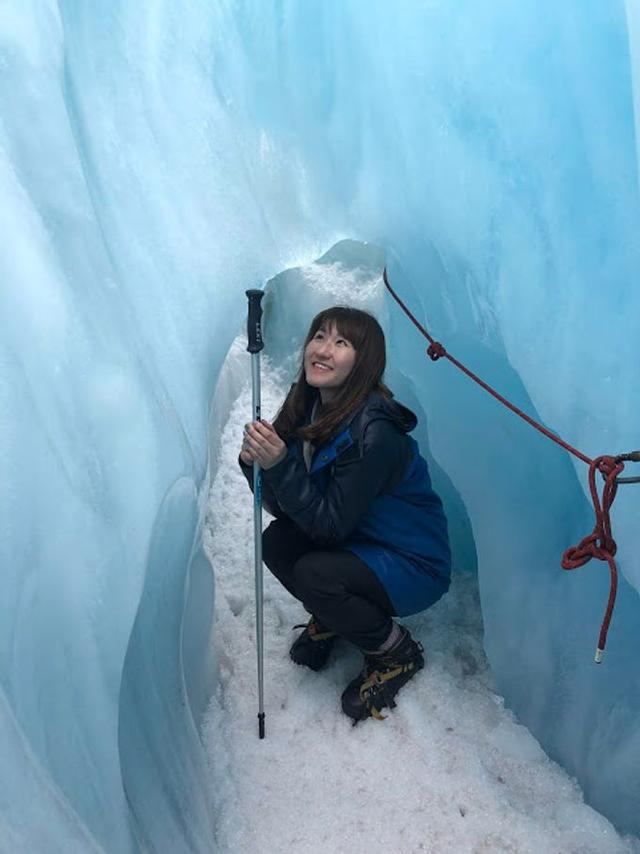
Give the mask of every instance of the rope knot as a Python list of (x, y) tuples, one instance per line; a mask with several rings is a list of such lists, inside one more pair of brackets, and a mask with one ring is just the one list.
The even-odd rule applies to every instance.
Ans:
[[(611, 532), (610, 510), (616, 495), (617, 488), (616, 477), (624, 468), (624, 464), (613, 456), (603, 455), (591, 461), (589, 471), (589, 486), (595, 514), (595, 524), (592, 532), (584, 538), (578, 545), (566, 550), (562, 559), (562, 568), (568, 570), (576, 569), (584, 565), (593, 558), (608, 563), (610, 578), (610, 591), (604, 618), (601, 626), (596, 657), (596, 662), (600, 663), (617, 594), (617, 568), (614, 558), (617, 546)], [(605, 481), (600, 499), (596, 485), (596, 472), (600, 472)]]
[(432, 361), (436, 361), (440, 358), (447, 355), (445, 347), (439, 342), (433, 341), (430, 345), (427, 350), (427, 354)]
[(595, 462), (598, 470), (606, 481), (612, 474), (618, 475), (617, 474), (624, 469), (624, 465), (621, 465), (620, 461), (614, 457), (609, 455), (604, 455), (597, 458)]

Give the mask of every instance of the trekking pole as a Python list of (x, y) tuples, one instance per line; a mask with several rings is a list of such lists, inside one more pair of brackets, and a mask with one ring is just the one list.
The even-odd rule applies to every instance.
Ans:
[[(262, 552), (262, 480), (260, 465), (254, 460), (253, 468), (254, 522), (255, 576), (256, 624), (258, 683), (258, 710), (259, 739), (265, 738), (264, 685), (264, 642), (263, 619), (263, 575)], [(263, 347), (261, 324), (262, 311), (261, 302), (264, 292), (254, 289), (246, 290), (248, 301), (247, 335), (248, 339), (247, 349), (252, 355), (252, 399), (253, 421), (261, 421), (260, 368), (260, 352)]]

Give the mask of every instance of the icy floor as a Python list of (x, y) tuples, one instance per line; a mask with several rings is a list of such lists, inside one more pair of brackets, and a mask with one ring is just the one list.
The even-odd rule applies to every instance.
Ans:
[[(493, 690), (482, 646), (482, 625), (475, 579), (458, 574), (449, 594), (429, 612), (405, 621), (427, 650), (427, 666), (399, 695), (398, 708), (383, 722), (369, 720), (354, 728), (340, 711), (339, 700), (343, 687), (359, 668), (358, 652), (342, 643), (326, 670), (316, 674), (291, 663), (286, 652), (295, 635), (291, 626), (306, 620), (302, 607), (265, 571), (265, 697), (267, 736), (262, 742), (257, 737), (257, 709), (251, 496), (236, 462), (244, 422), (251, 411), (249, 388), (235, 402), (222, 436), (218, 475), (211, 489), (206, 544), (216, 575), (216, 646), (220, 680), (204, 727), (211, 767), (211, 793), (217, 815), (216, 850), (222, 854), (317, 854), (352, 854), (433, 852), (517, 852), (521, 854), (640, 852), (640, 841), (621, 837), (606, 819), (584, 804), (580, 787), (557, 765), (549, 760), (531, 734), (516, 722)], [(284, 387), (269, 383), (263, 386), (263, 410), (269, 418), (284, 395)]]

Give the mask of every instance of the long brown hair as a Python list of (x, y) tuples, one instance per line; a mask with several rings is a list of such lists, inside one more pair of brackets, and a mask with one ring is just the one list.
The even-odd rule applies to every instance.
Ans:
[[(292, 387), (274, 421), (274, 427), (282, 439), (286, 440), (293, 436), (321, 445), (335, 434), (338, 427), (363, 404), (370, 393), (375, 390), (389, 398), (394, 396), (382, 381), (386, 364), (386, 350), (384, 333), (378, 321), (368, 312), (345, 306), (334, 306), (323, 311), (314, 317), (303, 345), (300, 368), (297, 381)], [(354, 366), (344, 383), (338, 388), (335, 397), (324, 405), (319, 417), (310, 425), (304, 426), (305, 417), (319, 392), (307, 383), (304, 368), (304, 354), (307, 346), (321, 326), (328, 330), (334, 323), (340, 335), (348, 340), (355, 349), (356, 355)]]

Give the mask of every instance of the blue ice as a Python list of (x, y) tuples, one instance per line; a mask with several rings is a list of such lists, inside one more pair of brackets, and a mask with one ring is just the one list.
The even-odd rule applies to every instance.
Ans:
[[(319, 256), (345, 237), (382, 247), (394, 285), (450, 351), (589, 456), (632, 450), (640, 444), (638, 291), (640, 218), (636, 121), (640, 112), (640, 17), (631, 1), (426, 2), (254, 0), (236, 2), (23, 0), (0, 8), (0, 495), (2, 591), (0, 598), (0, 848), (58, 851), (208, 850), (212, 818), (203, 790), (206, 771), (198, 730), (215, 670), (209, 643), (214, 585), (201, 543), (204, 502), (216, 458), (210, 450), (219, 416), (208, 410), (223, 360), (244, 319), (245, 289)], [(622, 581), (604, 666), (590, 661), (608, 588), (605, 567), (591, 565), (571, 576), (559, 571), (559, 555), (593, 527), (584, 467), (532, 432), (444, 364), (427, 363), (422, 342), (391, 303), (385, 303), (393, 358), (428, 418), (430, 450), (464, 506), (475, 538), (487, 650), (499, 691), (548, 752), (578, 778), (588, 801), (624, 831), (640, 833), (639, 598), (640, 487), (621, 487), (613, 513)], [(289, 316), (297, 325), (306, 297), (299, 293)]]

